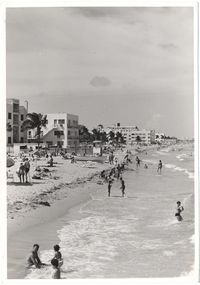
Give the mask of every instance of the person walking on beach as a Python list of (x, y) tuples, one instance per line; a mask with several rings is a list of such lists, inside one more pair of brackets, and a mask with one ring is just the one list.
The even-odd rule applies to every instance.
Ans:
[(26, 180), (26, 183), (28, 183), (28, 174), (30, 170), (30, 163), (27, 157), (24, 163), (24, 168)]
[(24, 184), (24, 175), (25, 171), (24, 164), (22, 163), (20, 163), (20, 165), (19, 169), (17, 173), (19, 177), (20, 181), (21, 184), (23, 182)]
[(59, 263), (57, 259), (55, 258), (54, 257), (51, 261), (51, 262), (53, 269), (52, 278), (55, 279), (61, 279), (60, 272)]
[(121, 185), (120, 189), (122, 190), (122, 197), (124, 197), (125, 193), (125, 183), (122, 177), (120, 177)]
[(27, 259), (28, 265), (29, 267), (35, 265), (36, 268), (40, 268), (42, 264), (43, 265), (44, 265), (39, 258), (38, 254), (39, 246), (38, 244), (34, 244), (33, 247), (33, 251), (32, 249), (31, 254), (28, 259), (28, 261)]
[(177, 204), (176, 211), (175, 215), (178, 221), (182, 221), (183, 220), (183, 216), (182, 218), (181, 213), (184, 209), (183, 206), (182, 206), (180, 201), (177, 201)]
[(161, 174), (162, 166), (162, 162), (163, 161), (159, 160), (157, 172), (159, 173), (157, 174)]

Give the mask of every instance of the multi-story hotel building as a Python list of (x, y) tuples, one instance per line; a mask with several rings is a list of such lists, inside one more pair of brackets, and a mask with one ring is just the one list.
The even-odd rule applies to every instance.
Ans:
[[(42, 128), (41, 138), (41, 142), (45, 143), (48, 147), (51, 146), (57, 146), (65, 148), (70, 147), (75, 147), (79, 145), (79, 137), (78, 120), (78, 116), (76, 115), (64, 113), (56, 113), (52, 114), (46, 114), (47, 116), (47, 126)], [(28, 130), (28, 142), (32, 142), (35, 141), (35, 136), (36, 130)]]
[(155, 142), (155, 131), (153, 130), (138, 130), (140, 129), (136, 126), (122, 126), (118, 123), (117, 125), (111, 127), (107, 127), (105, 130), (107, 134), (108, 133), (111, 131), (115, 133), (115, 134), (118, 132), (122, 134), (126, 143), (130, 145), (138, 143), (138, 142), (146, 144), (150, 144), (154, 142)]
[(12, 145), (15, 143), (23, 143), (27, 141), (27, 132), (22, 130), (21, 126), (26, 117), (27, 111), (27, 110), (24, 106), (20, 106), (20, 101), (17, 99), (7, 99), (6, 117), (7, 129), (7, 145)]

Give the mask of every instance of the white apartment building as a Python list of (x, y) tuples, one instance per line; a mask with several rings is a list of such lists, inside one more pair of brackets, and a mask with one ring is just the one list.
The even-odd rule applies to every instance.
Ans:
[(27, 133), (26, 131), (22, 131), (21, 127), (23, 122), (26, 118), (27, 110), (24, 106), (20, 106), (20, 101), (17, 99), (7, 99), (6, 106), (6, 121), (7, 127), (6, 125), (7, 131), (7, 145), (12, 145), (15, 143), (23, 143), (27, 141)]
[(110, 127), (105, 128), (106, 133), (109, 134), (110, 130), (111, 131), (115, 133), (120, 132), (123, 136), (126, 143), (127, 144), (131, 145), (133, 144), (137, 144), (138, 142), (146, 144), (150, 144), (154, 142), (155, 142), (155, 131), (153, 130), (138, 130), (140, 129), (136, 126), (120, 126), (119, 122), (117, 125)]
[[(48, 146), (57, 146), (65, 148), (70, 147), (75, 147), (79, 145), (79, 137), (78, 120), (78, 116), (76, 115), (64, 113), (53, 113), (49, 114), (45, 114), (47, 115), (47, 124), (45, 128), (42, 128), (41, 141), (42, 142), (46, 144)], [(35, 134), (36, 130), (28, 130), (28, 141), (30, 142), (35, 140)]]

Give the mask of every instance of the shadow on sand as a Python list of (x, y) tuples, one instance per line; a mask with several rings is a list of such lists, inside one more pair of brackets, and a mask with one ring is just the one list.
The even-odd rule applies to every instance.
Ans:
[(28, 181), (28, 183), (14, 182), (7, 182), (7, 185), (22, 186), (31, 186), (35, 184), (42, 184), (45, 182), (37, 182), (39, 181), (35, 182), (36, 181), (29, 183)]

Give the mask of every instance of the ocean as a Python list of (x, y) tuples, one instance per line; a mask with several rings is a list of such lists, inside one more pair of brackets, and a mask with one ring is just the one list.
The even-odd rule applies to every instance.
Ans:
[[(137, 169), (135, 163), (135, 158), (123, 175), (126, 187), (124, 199), (121, 197), (120, 182), (116, 180), (111, 188), (111, 197), (107, 197), (107, 184), (98, 185), (96, 180), (90, 183), (91, 190), (89, 200), (73, 208), (59, 219), (59, 227), (56, 231), (57, 241), (60, 245), (64, 263), (61, 269), (61, 277), (66, 279), (75, 278), (131, 278), (182, 277), (187, 276), (192, 273), (194, 262), (194, 154), (193, 145), (183, 145), (165, 148), (156, 151), (140, 154), (141, 166)], [(25, 277), (30, 279), (39, 278), (43, 279), (51, 278), (52, 270), (50, 265), (41, 269), (25, 270)], [(54, 254), (52, 248), (40, 250), (40, 257), (43, 262), (49, 263)], [(175, 217), (176, 203), (179, 199), (184, 207), (182, 222), (178, 222)], [(157, 174), (157, 165), (161, 158), (163, 165), (162, 174)], [(144, 164), (148, 164), (148, 169), (144, 169)]]

